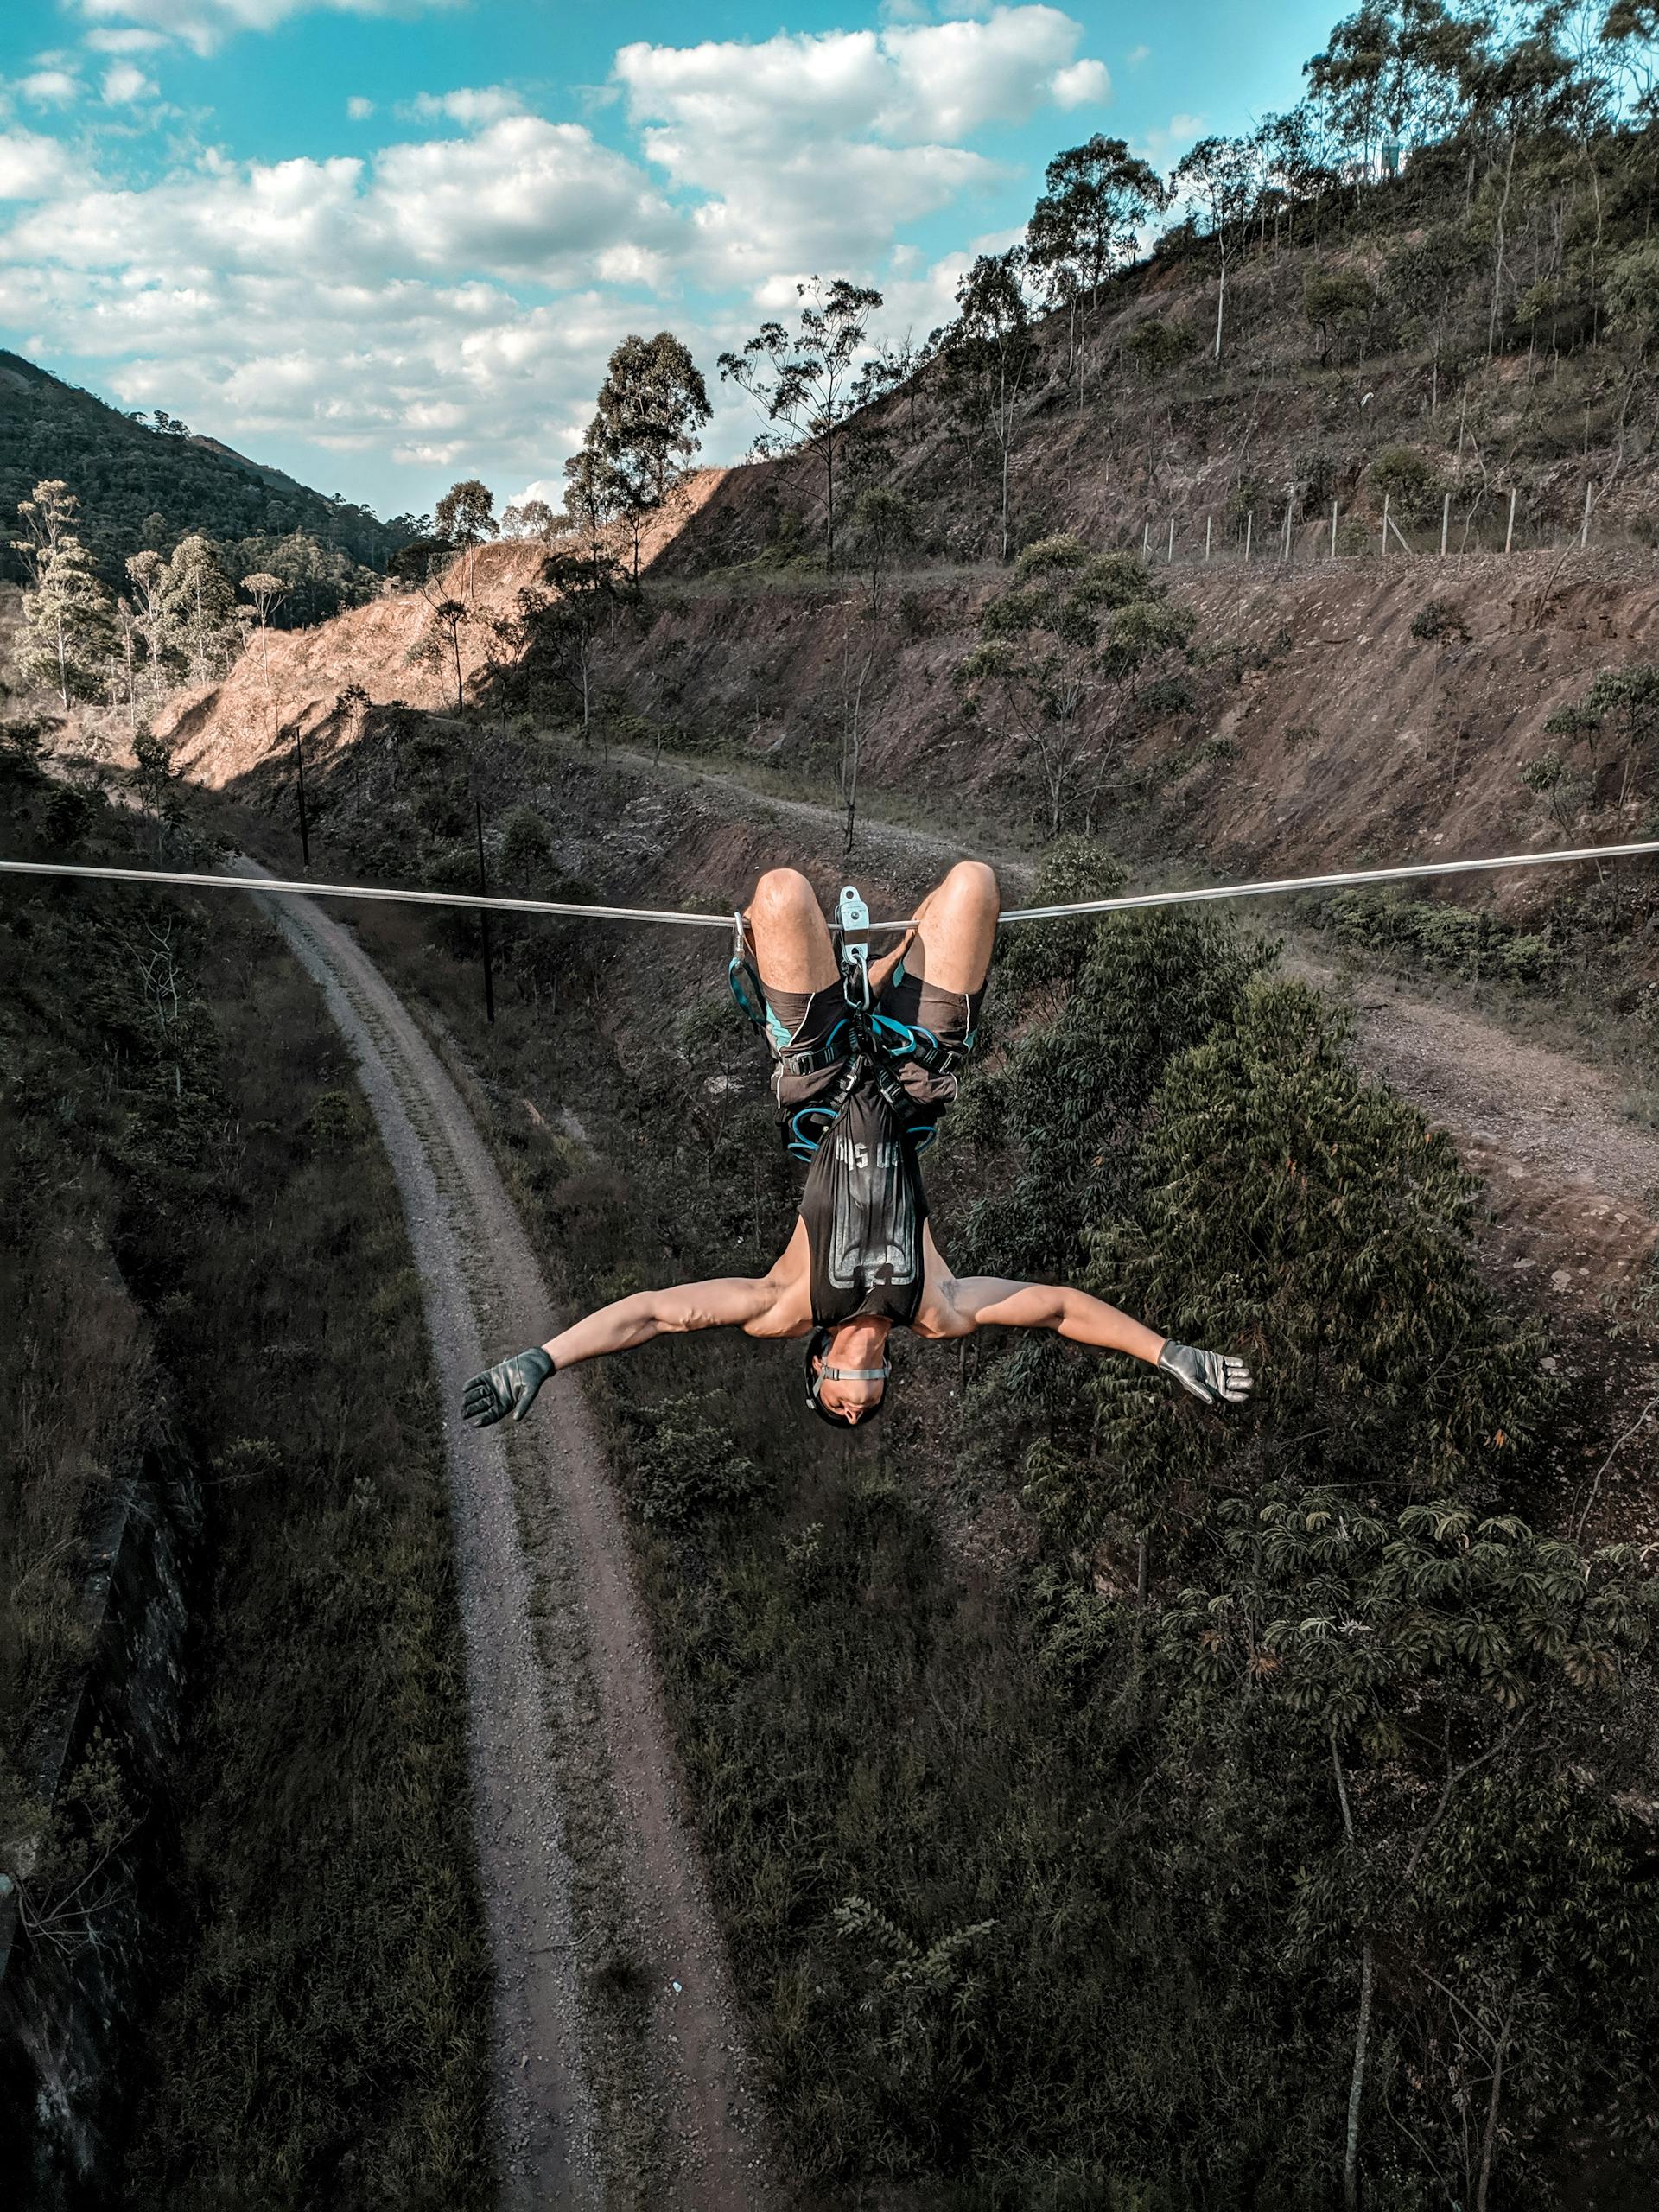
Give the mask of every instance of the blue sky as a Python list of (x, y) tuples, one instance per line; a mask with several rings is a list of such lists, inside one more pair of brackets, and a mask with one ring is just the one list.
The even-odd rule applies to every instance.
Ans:
[(1163, 7), (906, 0), (876, 6), (621, 0), (607, 9), (543, 0), (13, 0), (0, 14), (0, 341), (128, 408), (163, 407), (232, 446), (386, 512), (425, 508), (457, 474), (482, 474), (503, 499), (537, 486), (556, 493), (562, 461), (579, 441), (608, 351), (627, 330), (677, 329), (693, 347), (718, 401), (708, 457), (739, 455), (758, 426), (747, 401), (716, 386), (715, 357), (791, 302), (798, 278), (849, 274), (882, 289), (886, 332), (921, 335), (944, 319), (971, 252), (1017, 236), (1052, 152), (1105, 130), (1167, 168), (1201, 132), (1236, 130), (1298, 98), (1301, 64), (1343, 10), (1328, 0), (1247, 11), (1221, 0), (1167, 0)]

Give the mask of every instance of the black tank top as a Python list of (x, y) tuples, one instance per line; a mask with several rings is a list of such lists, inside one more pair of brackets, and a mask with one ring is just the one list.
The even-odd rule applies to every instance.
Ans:
[(858, 1316), (886, 1317), (899, 1326), (911, 1324), (919, 1306), (924, 1284), (922, 1231), (927, 1208), (912, 1140), (873, 1080), (866, 1076), (820, 1141), (809, 1169), (799, 1210), (808, 1234), (811, 1311), (814, 1324), (830, 1325)]

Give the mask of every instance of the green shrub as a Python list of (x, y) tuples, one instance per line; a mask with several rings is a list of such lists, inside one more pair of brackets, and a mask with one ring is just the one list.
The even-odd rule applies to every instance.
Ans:
[(1467, 641), (1470, 634), (1463, 614), (1454, 603), (1432, 597), (1414, 618), (1410, 626), (1412, 637), (1427, 641)]
[(634, 1483), (641, 1518), (661, 1528), (683, 1528), (708, 1510), (744, 1503), (763, 1486), (754, 1462), (737, 1451), (730, 1432), (709, 1416), (708, 1401), (692, 1392), (651, 1408), (645, 1415), (646, 1433), (635, 1451)]
[(1440, 513), (1442, 497), (1442, 483), (1432, 462), (1414, 448), (1399, 445), (1384, 450), (1373, 461), (1370, 473), (1372, 493), (1379, 507), (1386, 496), (1392, 517), (1402, 522), (1424, 523)]

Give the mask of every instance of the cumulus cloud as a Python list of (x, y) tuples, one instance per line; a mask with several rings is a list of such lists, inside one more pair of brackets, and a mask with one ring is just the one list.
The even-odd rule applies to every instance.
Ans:
[(156, 31), (135, 29), (91, 29), (85, 36), (85, 44), (92, 51), (106, 54), (123, 54), (152, 52), (165, 46), (167, 41), (163, 35)]
[(410, 118), (424, 120), (449, 119), (469, 128), (524, 112), (524, 104), (519, 95), (505, 87), (494, 86), (481, 88), (460, 88), (440, 94), (422, 92), (398, 111)]
[(102, 98), (107, 105), (125, 105), (156, 94), (157, 87), (141, 68), (129, 61), (118, 61), (106, 70), (101, 82)]
[(38, 105), (67, 105), (79, 97), (82, 88), (79, 79), (70, 71), (57, 67), (38, 70), (17, 81), (16, 89), (27, 101)]
[(0, 200), (41, 200), (62, 190), (74, 182), (74, 166), (66, 149), (54, 138), (22, 130), (0, 130)]
[(1052, 94), (1056, 105), (1063, 110), (1070, 111), (1085, 104), (1105, 105), (1111, 94), (1110, 75), (1103, 63), (1086, 58), (1056, 73), (1052, 83)]
[[(129, 405), (168, 406), (255, 451), (291, 441), (422, 470), (465, 465), (504, 480), (559, 482), (559, 464), (579, 439), (608, 353), (624, 334), (672, 321), (704, 365), (751, 333), (757, 303), (792, 312), (797, 280), (815, 273), (870, 278), (887, 293), (886, 329), (919, 336), (946, 317), (973, 251), (927, 263), (917, 249), (893, 250), (905, 227), (1002, 173), (970, 141), (976, 132), (1105, 95), (1104, 67), (1084, 54), (1081, 26), (1049, 6), (948, 4), (877, 29), (621, 49), (610, 90), (636, 143), (632, 158), (577, 123), (546, 119), (500, 86), (429, 92), (398, 112), (426, 126), (363, 156), (246, 162), (201, 152), (145, 181), (89, 168), (51, 137), (18, 127), (1, 133), (0, 317), (46, 354), (100, 361), (100, 381)], [(166, 36), (201, 43), (292, 15), (299, 0), (68, 0), (91, 20), (111, 100), (143, 97), (143, 57)], [(710, 452), (736, 453), (752, 433), (743, 401), (719, 392)], [(700, 286), (717, 296), (693, 308), (674, 295)], [(345, 101), (355, 121), (377, 112), (371, 98)], [(105, 126), (105, 160), (116, 162), (124, 135)], [(315, 0), (315, 4), (380, 6), (384, 0)]]
[(664, 169), (675, 190), (706, 194), (694, 223), (708, 279), (760, 283), (783, 270), (870, 264), (899, 226), (934, 212), (997, 171), (985, 157), (957, 142), (989, 124), (1024, 121), (1042, 105), (1104, 96), (1104, 66), (1077, 57), (1082, 26), (1052, 6), (994, 6), (982, 18), (934, 23), (889, 22), (880, 30), (784, 33), (758, 42), (708, 41), (683, 48), (636, 41), (618, 52), (614, 71), (647, 156)]
[(416, 8), (455, 5), (458, 0), (67, 0), (94, 28), (94, 35), (121, 35), (103, 27), (116, 26), (179, 40), (203, 55), (213, 52), (228, 37), (240, 31), (268, 31), (297, 14), (318, 9), (365, 15), (390, 15), (410, 12)]

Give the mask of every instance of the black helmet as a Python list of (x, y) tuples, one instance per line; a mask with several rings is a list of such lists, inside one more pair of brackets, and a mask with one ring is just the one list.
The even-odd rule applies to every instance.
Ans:
[[(817, 1326), (807, 1342), (805, 1362), (805, 1382), (808, 1405), (819, 1419), (842, 1430), (857, 1426), (845, 1415), (822, 1404), (819, 1392), (823, 1379), (862, 1379), (884, 1381), (890, 1376), (891, 1365), (886, 1359), (879, 1369), (846, 1370), (825, 1366), (820, 1370), (815, 1367), (815, 1361), (826, 1358), (834, 1332), (829, 1326)], [(861, 1411), (861, 1422), (874, 1419), (885, 1400), (885, 1394)]]

